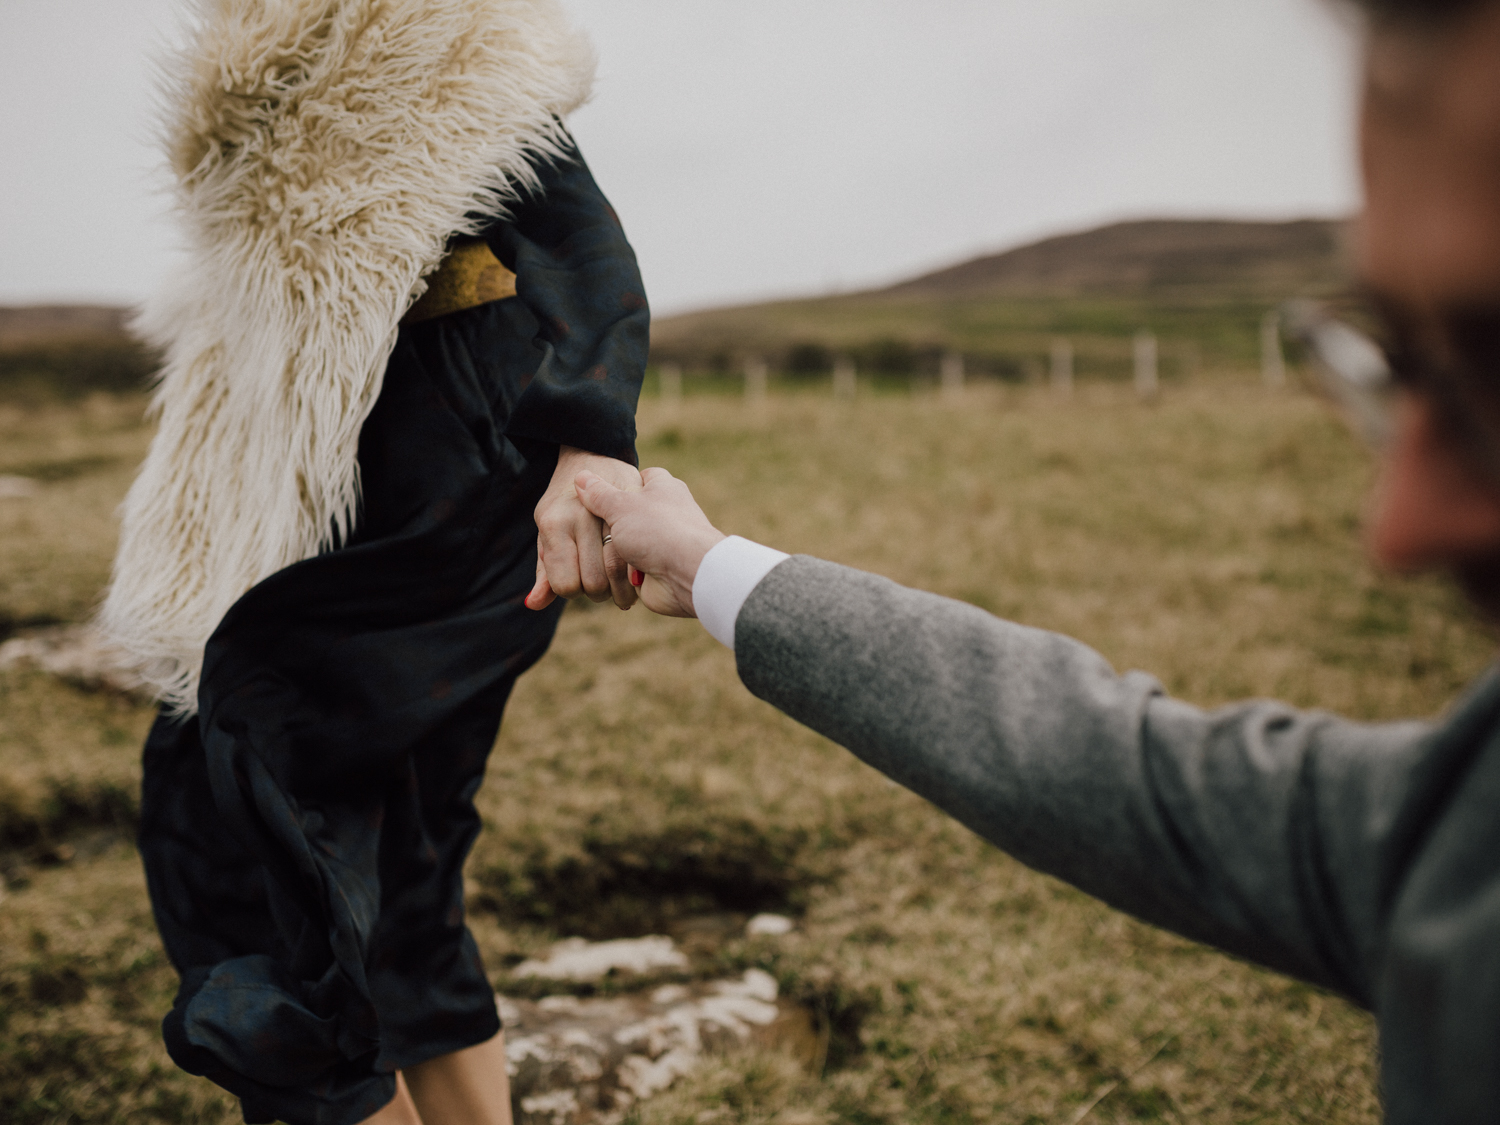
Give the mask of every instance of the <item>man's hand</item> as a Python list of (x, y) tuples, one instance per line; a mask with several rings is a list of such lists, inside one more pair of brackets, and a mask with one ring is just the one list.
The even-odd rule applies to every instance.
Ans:
[(606, 532), (601, 521), (581, 504), (575, 490), (575, 480), (583, 470), (619, 489), (639, 491), (642, 479), (637, 469), (625, 462), (565, 446), (560, 448), (557, 467), (534, 513), (538, 529), (538, 559), (536, 583), (524, 602), (529, 608), (540, 611), (559, 597), (571, 598), (581, 593), (598, 603), (612, 596), (619, 609), (628, 610), (638, 598), (629, 580), (626, 564), (614, 543), (602, 543)]
[(640, 594), (646, 606), (658, 614), (681, 617), (696, 617), (691, 590), (701, 561), (708, 551), (727, 536), (715, 529), (693, 499), (687, 485), (662, 468), (648, 468), (641, 476), (645, 488), (638, 492), (626, 492), (592, 472), (579, 473), (575, 482), (578, 498), (589, 511), (602, 519), (613, 537), (612, 545), (632, 568), (646, 575)]

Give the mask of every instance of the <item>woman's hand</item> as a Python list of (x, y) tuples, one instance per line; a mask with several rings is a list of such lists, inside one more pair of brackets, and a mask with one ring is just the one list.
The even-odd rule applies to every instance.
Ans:
[(592, 472), (580, 473), (575, 481), (577, 496), (590, 512), (602, 518), (623, 561), (646, 576), (640, 593), (646, 607), (666, 616), (696, 617), (692, 599), (693, 583), (704, 555), (726, 536), (714, 527), (694, 500), (687, 485), (662, 468), (648, 468), (641, 476), (644, 488), (626, 492)]
[(538, 559), (536, 583), (524, 602), (529, 609), (542, 610), (559, 596), (568, 598), (583, 594), (598, 603), (612, 597), (619, 609), (628, 610), (637, 600), (636, 588), (630, 584), (625, 561), (613, 543), (603, 543), (606, 532), (602, 520), (582, 506), (574, 482), (584, 470), (620, 490), (639, 491), (643, 481), (637, 469), (625, 462), (565, 446), (559, 449), (557, 468), (534, 513), (538, 529)]

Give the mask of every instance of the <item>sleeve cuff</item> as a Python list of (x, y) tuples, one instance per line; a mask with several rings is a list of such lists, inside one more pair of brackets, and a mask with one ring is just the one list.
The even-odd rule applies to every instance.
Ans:
[(737, 536), (730, 536), (712, 547), (701, 562), (693, 583), (692, 596), (696, 616), (711, 635), (733, 651), (735, 642), (735, 622), (744, 603), (763, 578), (790, 555)]

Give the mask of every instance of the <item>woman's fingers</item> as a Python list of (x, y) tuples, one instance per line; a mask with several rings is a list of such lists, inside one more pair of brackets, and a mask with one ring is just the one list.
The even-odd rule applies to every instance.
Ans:
[[(628, 609), (637, 599), (635, 588), (630, 582), (627, 563), (613, 545), (602, 542), (606, 533), (604, 522), (586, 510), (576, 497), (567, 497), (552, 506), (539, 522), (539, 556), (538, 585), (528, 597), (527, 604), (533, 608), (543, 608), (555, 595), (567, 598), (583, 595), (598, 603), (612, 598), (621, 609)], [(541, 589), (545, 579), (546, 595)]]
[(604, 545), (603, 553), (605, 570), (614, 602), (622, 610), (628, 610), (637, 601), (637, 592), (635, 586), (630, 580), (629, 573), (631, 569), (621, 556), (612, 542)]
[(532, 590), (527, 596), (524, 603), (530, 609), (539, 611), (549, 606), (556, 596), (550, 585), (540, 551), (539, 550), (535, 583)]
[(577, 580), (579, 590), (592, 601), (600, 602), (610, 597), (611, 589), (604, 557), (606, 546), (602, 541), (605, 533), (602, 522), (585, 511), (579, 506), (573, 527), (575, 554), (578, 569)]

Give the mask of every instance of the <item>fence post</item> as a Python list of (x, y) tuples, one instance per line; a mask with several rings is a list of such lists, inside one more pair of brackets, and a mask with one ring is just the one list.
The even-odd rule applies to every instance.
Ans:
[(852, 359), (846, 356), (838, 356), (835, 361), (833, 371), (833, 394), (836, 399), (852, 399), (856, 396), (857, 384), (857, 371), (855, 363)]
[(1156, 396), (1158, 388), (1158, 372), (1157, 339), (1151, 332), (1142, 330), (1134, 338), (1134, 383), (1138, 395), (1144, 399), (1150, 399)]
[(1051, 347), (1051, 385), (1054, 391), (1064, 396), (1071, 395), (1073, 388), (1074, 366), (1074, 355), (1071, 343), (1067, 338), (1058, 337), (1053, 340)]
[(1266, 387), (1275, 389), (1284, 386), (1286, 381), (1286, 370), (1281, 338), (1279, 313), (1273, 311), (1267, 313), (1262, 320), (1260, 338), (1263, 382)]
[(943, 355), (940, 366), (940, 385), (944, 397), (951, 399), (960, 399), (963, 393), (965, 378), (965, 363), (962, 354), (955, 352), (948, 352)]

